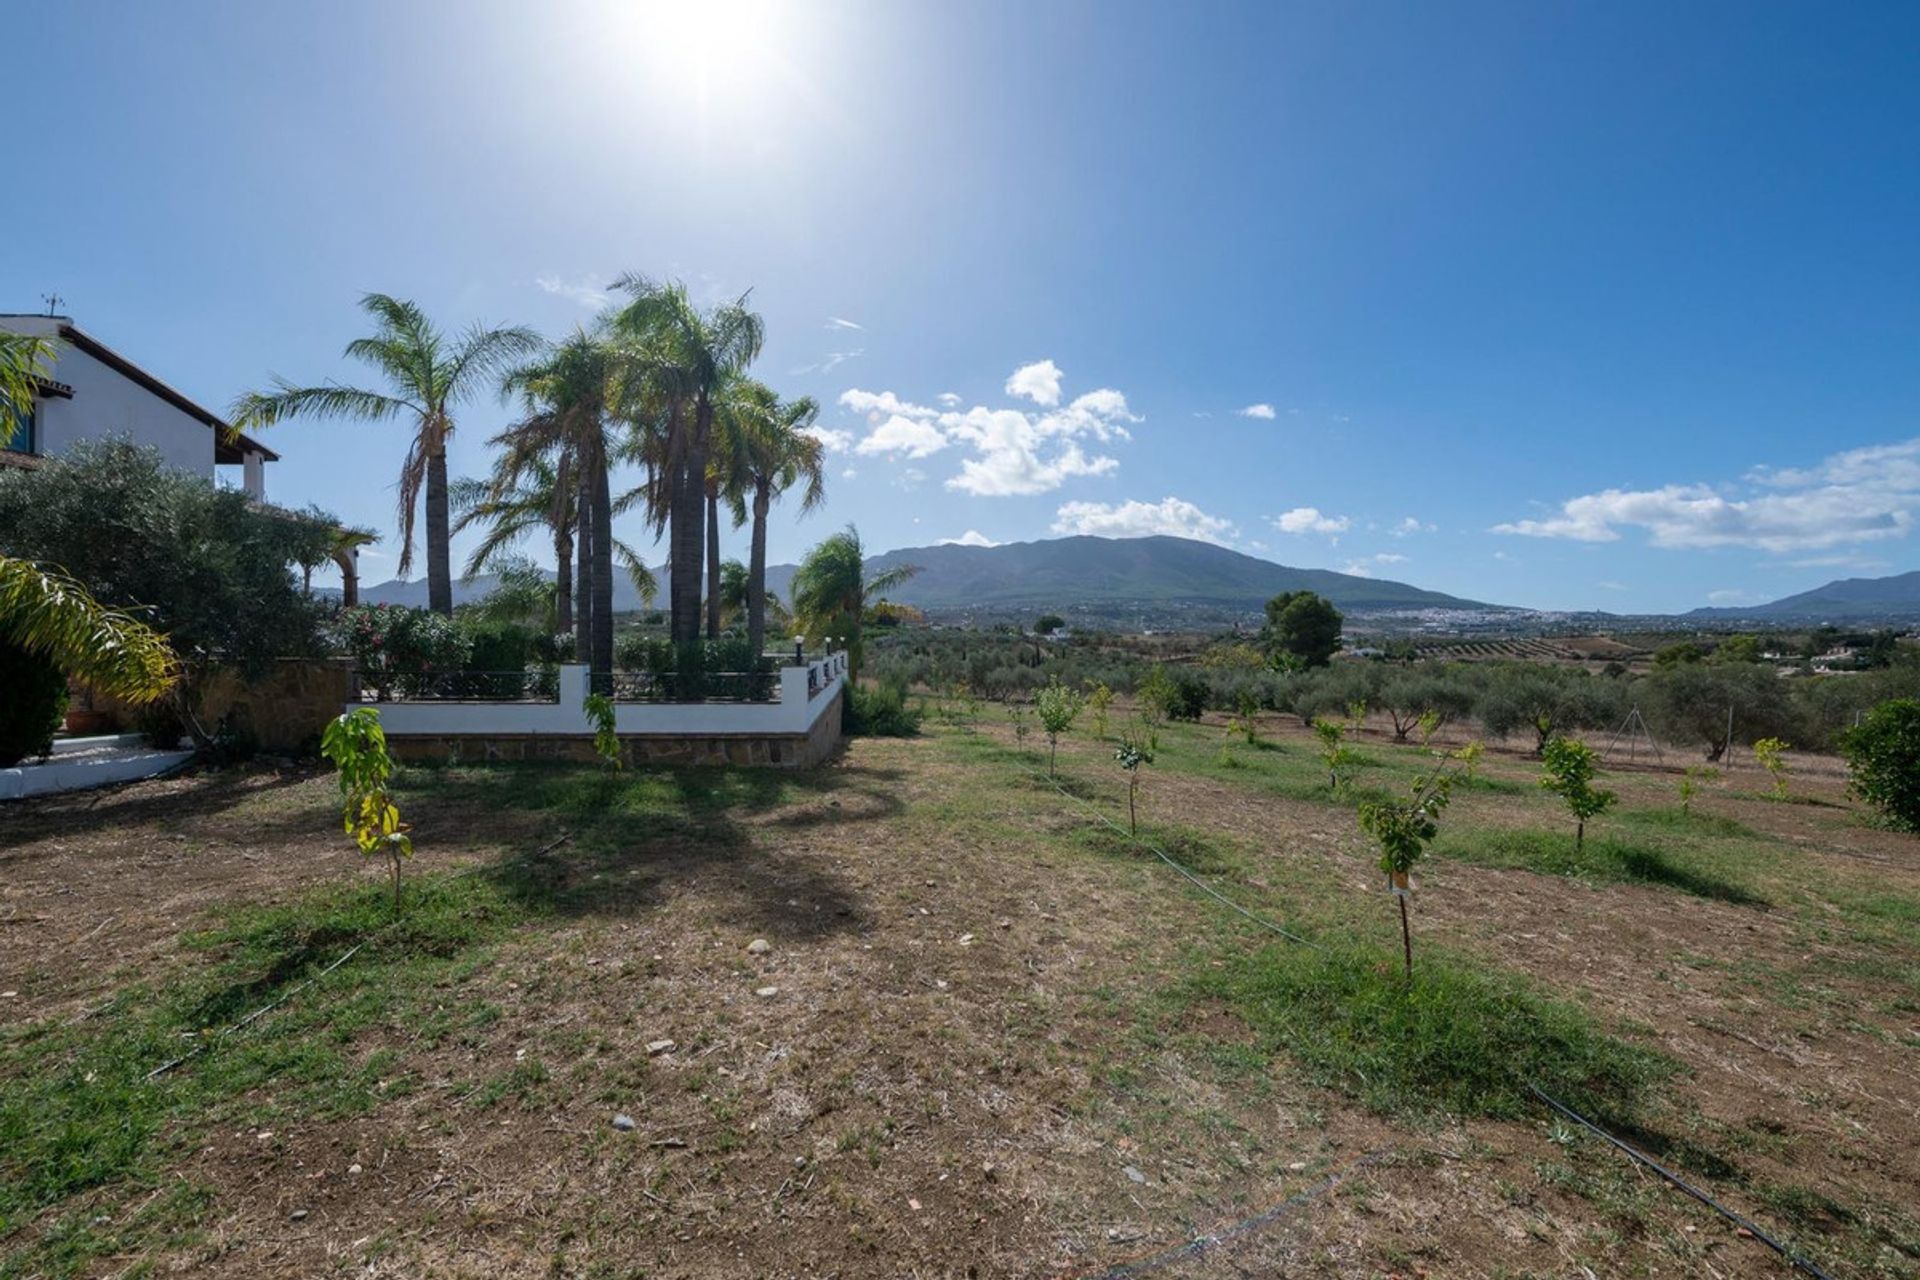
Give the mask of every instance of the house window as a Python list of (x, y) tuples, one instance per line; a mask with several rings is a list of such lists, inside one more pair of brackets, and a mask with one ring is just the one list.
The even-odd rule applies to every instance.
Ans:
[(13, 416), (13, 431), (10, 439), (5, 442), (4, 447), (10, 451), (30, 454), (38, 452), (36, 431), (37, 415), (34, 409), (29, 409), (23, 412), (16, 411)]

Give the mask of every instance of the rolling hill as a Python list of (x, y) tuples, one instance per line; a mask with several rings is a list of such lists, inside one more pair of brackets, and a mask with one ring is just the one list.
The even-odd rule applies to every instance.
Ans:
[(918, 564), (923, 572), (890, 594), (895, 599), (934, 612), (1017, 612), (1041, 610), (1103, 614), (1118, 610), (1202, 608), (1238, 613), (1259, 611), (1266, 600), (1283, 591), (1309, 589), (1324, 595), (1343, 611), (1363, 613), (1425, 608), (1482, 609), (1493, 607), (1397, 582), (1323, 570), (1291, 568), (1204, 542), (1167, 536), (1118, 539), (1077, 536), (988, 547), (941, 545), (897, 550), (872, 558), (870, 567), (877, 570), (903, 563)]
[[(1309, 589), (1324, 595), (1345, 612), (1361, 614), (1429, 608), (1481, 610), (1499, 608), (1394, 581), (1321, 570), (1288, 567), (1204, 542), (1165, 536), (1122, 539), (1078, 536), (986, 547), (946, 544), (894, 550), (869, 559), (870, 573), (910, 562), (922, 571), (889, 596), (937, 615), (993, 617), (1052, 611), (1085, 618), (1207, 621), (1259, 612), (1268, 598), (1283, 591)], [(368, 603), (426, 604), (426, 582), (393, 580), (364, 588), (362, 596)], [(768, 589), (782, 600), (788, 599), (795, 565), (772, 565), (768, 571)], [(468, 583), (455, 581), (456, 604), (480, 598), (497, 580), (485, 574)], [(624, 577), (616, 583), (615, 609), (630, 612), (642, 604)], [(666, 572), (658, 570), (663, 590), (655, 605), (665, 605)]]
[(1792, 622), (1803, 623), (1833, 622), (1920, 621), (1920, 570), (1885, 577), (1839, 579), (1810, 590), (1760, 605), (1737, 608), (1706, 608), (1690, 611), (1687, 618)]

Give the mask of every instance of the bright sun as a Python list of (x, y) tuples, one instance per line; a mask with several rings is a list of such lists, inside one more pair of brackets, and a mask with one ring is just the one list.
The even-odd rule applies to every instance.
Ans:
[(626, 6), (622, 25), (631, 47), (642, 54), (650, 79), (671, 95), (691, 95), (703, 109), (759, 100), (788, 75), (793, 6), (772, 0), (643, 0)]

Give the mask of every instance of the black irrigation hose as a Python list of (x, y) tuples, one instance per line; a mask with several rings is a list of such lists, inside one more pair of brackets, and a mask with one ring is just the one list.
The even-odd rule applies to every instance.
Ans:
[[(1659, 1162), (1609, 1132), (1538, 1087), (1534, 1082), (1522, 1079), (1521, 1083), (1543, 1104), (1586, 1129), (1700, 1203), (1707, 1206), (1774, 1251), (1794, 1269), (1822, 1280), (1833, 1280), (1824, 1270), (1801, 1256), (1746, 1217), (1724, 1205)], [(1117, 833), (1156, 855), (1196, 887), (1242, 916), (1287, 939), (1324, 953), (1328, 949), (1297, 935), (1226, 898), (1156, 846), (1125, 831), (1089, 803), (1074, 795), (1053, 779), (1028, 766), (1022, 765), (1032, 776), (1045, 780), (1060, 794), (1079, 803)], [(1096, 1280), (1136, 1275), (1136, 1269), (1160, 1265), (1190, 1252), (1196, 1253), (1252, 1224), (1260, 1225), (1292, 1207), (1305, 1192), (1258, 1219), (1253, 1219), (1216, 1237), (1204, 1237), (1144, 1263), (1128, 1264), (1102, 1274)], [(1310, 1191), (1315, 1195), (1331, 1186), (1330, 1182)], [(1379, 1155), (1377, 1151), (1359, 1163), (1364, 1164)]]
[(1680, 1190), (1710, 1208), (1775, 1251), (1795, 1269), (1824, 1280), (1831, 1280), (1830, 1276), (1815, 1264), (1801, 1257), (1749, 1219), (1723, 1205), (1710, 1195), (1691, 1184), (1671, 1169), (1600, 1127), (1541, 1089), (1530, 1081), (1525, 1085), (1541, 1102), (1599, 1137), (1635, 1161), (1651, 1170)]
[(1199, 1236), (1183, 1244), (1144, 1258), (1115, 1265), (1088, 1280), (1125, 1280), (1188, 1258), (1196, 1258), (1213, 1249), (1279, 1221), (1295, 1209), (1323, 1195), (1357, 1171), (1381, 1158), (1391, 1148), (1380, 1148), (1366, 1154), (1341, 1169), (1258, 1215), (1241, 1221), (1210, 1235)]

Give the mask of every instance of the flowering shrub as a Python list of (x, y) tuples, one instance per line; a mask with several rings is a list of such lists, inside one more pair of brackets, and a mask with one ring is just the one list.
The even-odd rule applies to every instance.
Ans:
[(423, 693), (437, 677), (460, 671), (466, 665), (473, 643), (465, 629), (451, 619), (431, 611), (390, 604), (374, 604), (343, 610), (336, 624), (339, 647), (351, 656), (380, 701), (388, 699), (394, 686), (409, 694)]

